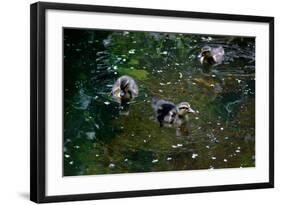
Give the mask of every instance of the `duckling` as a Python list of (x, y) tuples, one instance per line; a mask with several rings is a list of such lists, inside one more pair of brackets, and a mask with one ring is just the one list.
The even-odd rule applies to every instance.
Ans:
[(173, 127), (177, 128), (176, 129), (176, 135), (179, 136), (188, 136), (189, 134), (189, 119), (188, 114), (191, 113), (195, 113), (195, 111), (193, 110), (188, 102), (182, 102), (177, 105), (178, 112), (175, 119), (173, 123)]
[(120, 114), (123, 115), (128, 115), (129, 113), (129, 105), (132, 100), (138, 96), (139, 90), (138, 92), (138, 87), (136, 82), (132, 77), (124, 75), (124, 76), (119, 77), (113, 86), (112, 89), (111, 93), (113, 97), (120, 105)]
[(200, 57), (200, 61), (201, 63), (204, 67), (205, 68), (209, 70), (212, 66), (222, 63), (224, 56), (224, 51), (223, 47), (212, 48), (209, 46), (204, 46), (201, 50), (201, 52), (199, 56)]
[(153, 97), (152, 100), (152, 104), (151, 104), (155, 114), (155, 116), (160, 124), (160, 127), (167, 126), (171, 126), (173, 123), (175, 119), (178, 112), (178, 110), (175, 104), (174, 103)]

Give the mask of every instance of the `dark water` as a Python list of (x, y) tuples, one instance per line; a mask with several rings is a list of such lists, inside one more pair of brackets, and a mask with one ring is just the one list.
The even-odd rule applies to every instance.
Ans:
[[(116, 173), (186, 170), (250, 167), (255, 166), (255, 38), (216, 36), (138, 32), (123, 32), (95, 30), (86, 30), (64, 29), (64, 172), (64, 176)], [(190, 136), (177, 137), (174, 128), (160, 128), (158, 123), (151, 119), (153, 113), (150, 103), (152, 95), (177, 103), (184, 101), (188, 101), (197, 114), (190, 116)], [(119, 116), (118, 105), (109, 95), (114, 81), (119, 77), (126, 74), (133, 77), (137, 81), (140, 91), (139, 95), (131, 105), (129, 116)], [(198, 59), (198, 55), (205, 44), (214, 47), (223, 46), (225, 53), (225, 58), (222, 64), (216, 66), (209, 72), (204, 71)]]

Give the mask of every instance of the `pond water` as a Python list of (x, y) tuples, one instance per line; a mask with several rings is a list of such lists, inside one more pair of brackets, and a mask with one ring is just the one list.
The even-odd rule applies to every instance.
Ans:
[[(255, 38), (243, 37), (141, 32), (70, 29), (64, 29), (64, 172), (65, 176), (163, 171), (255, 167)], [(174, 128), (162, 127), (153, 119), (153, 111), (151, 107), (151, 100), (153, 96), (176, 103), (188, 101), (196, 113), (190, 116), (190, 135), (178, 137)], [(130, 105), (130, 114), (126, 116), (119, 115), (119, 106), (110, 95), (112, 87), (117, 78), (123, 75), (129, 75), (135, 79), (139, 88), (139, 95)], [(206, 45), (216, 47), (222, 46), (225, 52), (224, 61), (220, 64), (207, 71), (202, 67), (198, 58), (201, 48)]]

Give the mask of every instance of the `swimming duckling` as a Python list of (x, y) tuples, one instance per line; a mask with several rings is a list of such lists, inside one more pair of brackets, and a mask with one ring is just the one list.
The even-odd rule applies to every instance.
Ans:
[(201, 52), (199, 56), (200, 57), (200, 61), (204, 68), (209, 70), (212, 66), (222, 63), (224, 56), (224, 51), (223, 47), (212, 48), (209, 46), (204, 46), (201, 50)]
[(191, 113), (195, 113), (195, 111), (193, 110), (188, 102), (182, 102), (177, 105), (178, 112), (175, 119), (173, 123), (173, 125), (176, 129), (176, 135), (179, 136), (188, 136), (189, 134), (189, 128), (190, 130), (189, 123), (189, 119), (188, 114)]
[(171, 126), (173, 123), (175, 119), (178, 112), (178, 110), (175, 104), (171, 102), (160, 99), (153, 97), (152, 100), (152, 104), (151, 104), (155, 114), (155, 116), (160, 124), (160, 127), (164, 126)]
[(120, 105), (120, 114), (124, 115), (128, 115), (129, 113), (129, 104), (132, 100), (138, 96), (138, 87), (135, 81), (132, 77), (124, 75), (117, 79), (117, 80), (113, 86), (112, 89), (111, 93), (113, 97)]

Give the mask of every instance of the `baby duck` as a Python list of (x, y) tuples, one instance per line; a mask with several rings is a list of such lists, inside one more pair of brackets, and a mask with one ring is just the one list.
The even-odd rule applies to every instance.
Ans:
[(223, 47), (212, 48), (209, 46), (204, 46), (201, 50), (201, 52), (199, 56), (201, 64), (206, 67), (210, 67), (209, 68), (215, 65), (219, 64), (223, 61), (224, 55), (224, 51)]
[(167, 126), (171, 126), (173, 123), (175, 119), (178, 112), (178, 110), (175, 104), (174, 103), (153, 97), (152, 99), (152, 103), (151, 104), (155, 114), (155, 116), (159, 123), (160, 123), (160, 127)]
[(120, 105), (120, 114), (123, 115), (128, 115), (129, 113), (129, 105), (132, 100), (138, 96), (139, 90), (138, 92), (138, 87), (135, 81), (132, 77), (124, 75), (124, 76), (119, 77), (113, 86), (112, 89), (111, 93), (113, 97)]
[(189, 134), (189, 119), (188, 114), (191, 113), (195, 113), (195, 111), (193, 110), (188, 102), (182, 102), (178, 104), (177, 107), (178, 112), (175, 119), (173, 123), (173, 125), (176, 129), (176, 135), (179, 136), (188, 136)]

